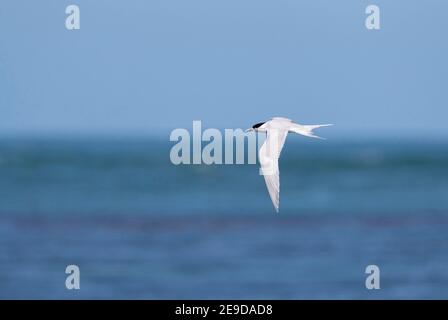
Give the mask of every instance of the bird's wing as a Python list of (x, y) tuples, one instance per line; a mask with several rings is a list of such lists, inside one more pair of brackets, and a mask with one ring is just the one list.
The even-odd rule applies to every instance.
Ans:
[(279, 171), (278, 160), (288, 133), (288, 129), (269, 129), (267, 132), (267, 137), (264, 143), (259, 150), (259, 158), (261, 167), (260, 172), (264, 177), (270, 197), (277, 212), (279, 209), (279, 194), (280, 190)]

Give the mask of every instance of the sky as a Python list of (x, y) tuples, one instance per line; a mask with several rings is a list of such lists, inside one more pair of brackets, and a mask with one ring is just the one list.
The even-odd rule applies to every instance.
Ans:
[[(37, 1), (3, 0), (0, 5), (0, 134), (51, 134), (165, 134), (176, 128), (191, 128), (193, 120), (202, 120), (203, 127), (244, 128), (275, 116), (288, 117), (300, 123), (334, 123), (333, 133), (347, 136), (364, 135), (409, 135), (448, 136), (448, 100), (447, 96), (448, 56), (448, 2), (443, 0), (416, 1), (362, 0), (134, 0), (43, 0)], [(66, 30), (65, 25), (65, 7), (74, 3), (80, 7), (80, 30)], [(366, 17), (365, 8), (373, 3), (380, 8), (381, 30), (368, 30), (364, 24)]]

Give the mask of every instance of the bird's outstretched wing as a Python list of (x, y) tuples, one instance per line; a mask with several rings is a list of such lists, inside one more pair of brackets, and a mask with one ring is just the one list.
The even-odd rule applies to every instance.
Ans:
[(264, 177), (270, 197), (277, 212), (279, 211), (279, 194), (280, 190), (279, 171), (278, 160), (288, 133), (288, 129), (267, 129), (267, 137), (264, 143), (259, 150), (259, 158), (261, 167), (260, 172)]

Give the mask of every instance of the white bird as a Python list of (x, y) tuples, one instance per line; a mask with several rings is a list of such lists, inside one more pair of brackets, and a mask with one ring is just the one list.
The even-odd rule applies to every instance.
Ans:
[(279, 196), (280, 190), (279, 171), (278, 160), (287, 136), (288, 132), (292, 132), (314, 138), (324, 139), (314, 134), (313, 130), (320, 127), (330, 126), (333, 124), (307, 125), (302, 125), (295, 123), (289, 119), (281, 117), (275, 117), (270, 120), (265, 122), (255, 124), (246, 131), (266, 132), (267, 136), (264, 143), (259, 150), (260, 172), (264, 177), (270, 197), (277, 212), (279, 212)]

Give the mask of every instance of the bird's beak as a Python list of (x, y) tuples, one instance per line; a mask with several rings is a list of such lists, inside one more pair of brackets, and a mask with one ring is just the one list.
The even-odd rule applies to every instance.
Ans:
[(245, 132), (251, 132), (255, 130), (252, 128), (248, 128), (250, 129), (246, 129)]

